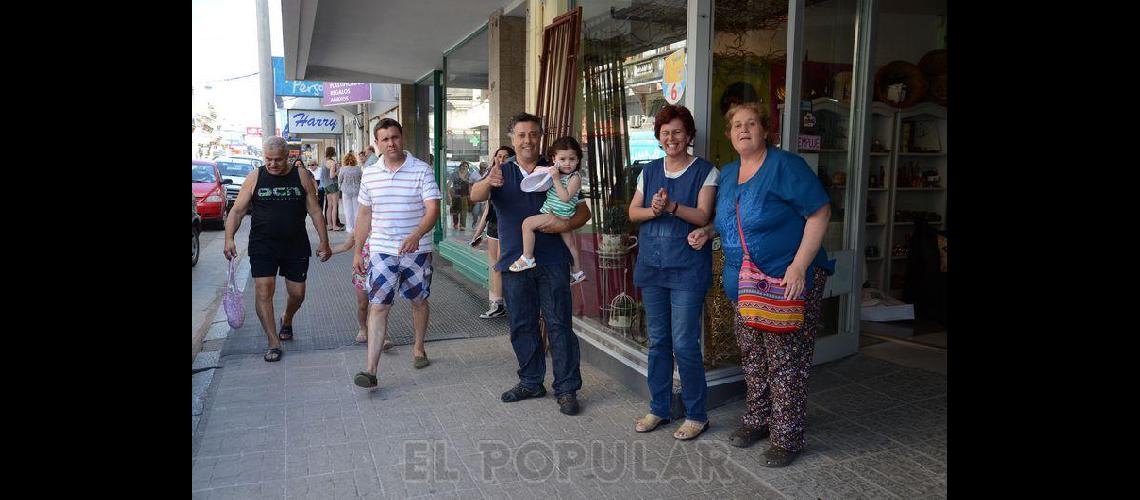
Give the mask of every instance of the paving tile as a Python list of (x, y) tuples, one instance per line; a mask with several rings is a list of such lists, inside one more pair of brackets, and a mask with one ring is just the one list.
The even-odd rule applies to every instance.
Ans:
[(864, 355), (858, 354), (817, 367), (824, 371), (829, 371), (844, 377), (854, 382), (861, 382), (867, 379), (891, 373), (904, 368), (899, 365)]
[(293, 478), (346, 472), (361, 471), (374, 472), (376, 468), (372, 458), (372, 454), (367, 442), (361, 441), (356, 442), (290, 449), (287, 455), (287, 476)]
[(901, 443), (897, 442), (882, 434), (867, 429), (851, 421), (842, 420), (808, 429), (805, 436), (808, 445), (804, 448), (819, 451), (822, 455), (835, 461), (841, 461), (901, 447)]
[(197, 458), (210, 457), (270, 451), (283, 451), (285, 447), (285, 426), (277, 425), (254, 430), (242, 429), (228, 431), (202, 432), (197, 451)]
[(375, 470), (366, 470), (361, 470), (331, 473), (302, 477), (289, 476), (287, 498), (322, 499), (332, 498), (337, 499), (368, 498), (378, 498), (383, 496), (383, 490)]
[(808, 401), (842, 417), (852, 419), (900, 405), (902, 401), (860, 385), (852, 385), (808, 395)]
[(271, 451), (212, 457), (200, 457), (192, 461), (192, 490), (207, 489), (247, 484), (270, 482), (285, 482), (285, 451)]
[(944, 415), (947, 413), (947, 396), (945, 394), (931, 398), (913, 401), (910, 404), (917, 407), (936, 413)]
[(861, 384), (899, 400), (909, 402), (928, 399), (946, 395), (946, 375), (913, 368), (905, 368), (884, 375), (860, 381)]
[(280, 499), (285, 498), (285, 484), (278, 482), (265, 482), (267, 483), (246, 484), (202, 490), (192, 492), (192, 499), (215, 500), (263, 499)]
[(210, 412), (203, 426), (199, 429), (199, 433), (213, 433), (245, 431), (243, 432), (257, 432), (270, 427), (278, 427), (285, 422), (286, 406), (282, 404), (278, 405), (252, 406), (225, 408), (219, 408)]
[(870, 414), (856, 420), (859, 425), (878, 432), (904, 444), (912, 444), (930, 439), (946, 436), (946, 415), (930, 412), (909, 404)]
[(412, 370), (403, 353), (382, 357), (380, 389), (366, 391), (351, 384), (351, 374), (360, 368), (363, 351), (360, 347), (291, 353), (292, 364), (267, 364), (257, 356), (223, 356), (193, 442), (192, 496), (196, 498), (273, 497), (306, 498), (662, 498), (943, 498), (946, 492), (945, 394), (940, 379), (866, 359), (813, 368), (808, 406), (805, 450), (791, 466), (778, 470), (760, 466), (767, 439), (745, 450), (727, 445), (727, 436), (737, 427), (745, 402), (737, 401), (710, 411), (711, 428), (696, 441), (680, 443), (671, 437), (675, 423), (645, 435), (632, 432), (632, 422), (646, 412), (646, 402), (604, 374), (584, 364), (583, 413), (572, 418), (559, 414), (553, 396), (504, 405), (498, 397), (515, 382), (513, 353), (503, 338), (450, 341), (429, 347), (435, 363), (426, 371)]

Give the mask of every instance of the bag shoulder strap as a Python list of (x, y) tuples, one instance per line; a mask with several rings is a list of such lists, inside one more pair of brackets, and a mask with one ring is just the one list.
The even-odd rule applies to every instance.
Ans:
[(741, 244), (743, 248), (745, 256), (750, 258), (748, 250), (745, 242), (745, 238), (742, 230), (742, 226), (739, 208), (739, 199), (737, 199), (735, 204), (737, 225)]

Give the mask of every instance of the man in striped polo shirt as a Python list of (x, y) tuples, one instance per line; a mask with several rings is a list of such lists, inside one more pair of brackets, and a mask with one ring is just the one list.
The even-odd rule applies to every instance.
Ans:
[[(432, 274), (432, 230), (439, 215), (441, 194), (430, 166), (403, 149), (402, 126), (395, 120), (385, 117), (374, 129), (374, 137), (382, 155), (373, 167), (364, 170), (358, 196), (359, 208), (354, 236), (356, 247), (353, 265), (357, 273), (367, 275), (369, 303), (367, 369), (354, 376), (354, 384), (367, 388), (376, 386), (381, 347), (386, 339), (388, 316), (396, 291), (412, 302), (415, 341), (413, 352), (415, 369), (430, 365), (424, 347), (429, 315), (428, 300)], [(369, 263), (363, 262), (360, 254), (366, 240), (369, 245)]]

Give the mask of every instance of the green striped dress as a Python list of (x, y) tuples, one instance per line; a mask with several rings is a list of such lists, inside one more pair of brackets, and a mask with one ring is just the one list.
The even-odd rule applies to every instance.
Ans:
[[(540, 213), (552, 214), (561, 218), (569, 218), (574, 215), (577, 204), (579, 200), (579, 194), (575, 193), (568, 202), (564, 202), (559, 198), (557, 190), (552, 186), (547, 192), (547, 197), (544, 203), (540, 209)], [(560, 177), (560, 181), (564, 188), (568, 185), (570, 179), (579, 174), (575, 173)]]

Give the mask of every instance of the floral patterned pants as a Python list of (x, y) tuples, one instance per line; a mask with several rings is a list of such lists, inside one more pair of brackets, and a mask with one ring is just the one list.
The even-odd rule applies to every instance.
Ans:
[(804, 444), (804, 423), (806, 411), (806, 384), (814, 352), (814, 341), (821, 322), (820, 312), (823, 291), (827, 276), (823, 270), (815, 268), (812, 289), (808, 292), (805, 303), (805, 318), (803, 328), (793, 333), (767, 333), (744, 325), (738, 313), (733, 326), (741, 352), (741, 367), (745, 375), (747, 409), (742, 418), (742, 425), (751, 428), (769, 427), (771, 444), (794, 452), (801, 450)]

